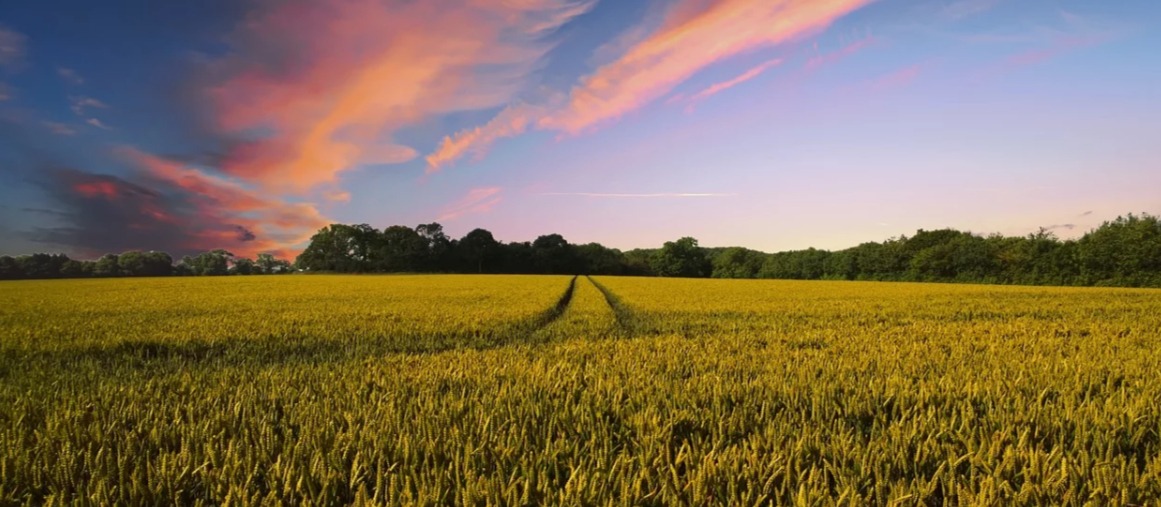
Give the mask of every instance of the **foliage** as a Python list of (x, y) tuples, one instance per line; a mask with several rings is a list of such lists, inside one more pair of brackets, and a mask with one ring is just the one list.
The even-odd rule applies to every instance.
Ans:
[(697, 240), (691, 237), (684, 237), (674, 241), (666, 242), (660, 250), (655, 253), (651, 265), (652, 271), (659, 276), (674, 277), (702, 277), (709, 276), (712, 270), (712, 265), (705, 253), (699, 246)]
[(1077, 240), (1062, 241), (1045, 229), (1024, 237), (982, 236), (951, 229), (919, 230), (910, 238), (903, 236), (836, 251), (809, 249), (768, 254), (743, 248), (704, 248), (692, 236), (665, 243), (661, 249), (638, 249), (624, 252), (595, 243), (572, 245), (560, 234), (541, 235), (532, 242), (500, 242), (486, 229), (474, 229), (459, 240), (449, 238), (438, 223), (422, 224), (414, 228), (396, 225), (380, 231), (367, 224), (333, 224), (318, 231), (292, 266), (263, 253), (255, 262), (237, 258), (222, 249), (184, 258), (180, 265), (167, 267), (168, 255), (161, 252), (109, 254), (94, 262), (75, 262), (61, 254), (0, 258), (0, 279), (131, 276), (258, 274), (285, 273), (298, 270), (334, 273), (454, 273), (640, 275), (644, 276), (953, 282), (1034, 285), (1073, 285), (1161, 287), (1161, 219), (1152, 215), (1129, 215), (1105, 223)]

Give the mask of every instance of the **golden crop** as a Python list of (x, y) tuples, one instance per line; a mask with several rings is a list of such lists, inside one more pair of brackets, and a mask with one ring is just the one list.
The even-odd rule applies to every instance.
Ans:
[(620, 278), (553, 277), (552, 276), (312, 276), (17, 282), (0, 286), (0, 504), (290, 504), (657, 505), (1146, 505), (1161, 501), (1161, 291), (868, 283)]

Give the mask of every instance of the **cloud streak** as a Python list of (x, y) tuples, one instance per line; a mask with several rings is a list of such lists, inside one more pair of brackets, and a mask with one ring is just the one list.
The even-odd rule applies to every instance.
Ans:
[(904, 87), (911, 83), (920, 76), (925, 66), (923, 63), (907, 66), (879, 77), (871, 81), (871, 88), (877, 90), (885, 90)]
[(144, 171), (144, 178), (162, 188), (168, 188), (187, 212), (186, 218), (203, 227), (190, 227), (189, 247), (199, 249), (226, 247), (238, 255), (252, 256), (262, 252), (279, 252), (287, 255), (290, 248), (307, 241), (312, 233), (330, 223), (312, 204), (289, 202), (269, 197), (239, 182), (211, 174), (179, 162), (152, 155), (130, 147), (124, 147), (116, 150), (121, 157)]
[(27, 38), (22, 34), (6, 27), (0, 24), (0, 69), (13, 71), (23, 64), (27, 49), (26, 44)]
[(462, 131), (444, 138), (436, 150), (425, 158), (428, 165), (427, 173), (433, 173), (467, 155), (472, 155), (481, 159), (494, 142), (502, 138), (513, 137), (523, 133), (543, 115), (544, 109), (526, 104), (519, 104), (505, 109), (487, 123), (479, 127)]
[[(694, 75), (717, 62), (749, 52), (772, 47), (822, 30), (839, 18), (867, 4), (870, 0), (678, 0), (664, 13), (664, 21), (643, 34), (639, 27), (632, 30), (633, 36), (625, 39), (623, 52), (582, 79), (560, 100), (532, 110), (520, 105), (502, 110), (492, 122), (448, 137), (428, 159), (431, 173), (469, 154), (482, 154), (497, 140), (521, 134), (533, 128), (575, 135), (614, 121), (657, 100)], [(755, 73), (712, 92), (716, 93), (752, 78), (765, 69)]]
[(503, 189), (499, 187), (472, 188), (465, 196), (445, 207), (438, 216), (437, 221), (451, 221), (467, 215), (485, 213), (490, 211), (503, 200), (500, 194)]
[(767, 70), (775, 66), (779, 65), (784, 61), (780, 58), (776, 58), (762, 63), (729, 80), (714, 84), (692, 95), (688, 98), (688, 102), (698, 102), (748, 81), (757, 77)]
[(70, 68), (62, 67), (57, 67), (56, 71), (58, 76), (67, 83), (74, 85), (82, 85), (85, 81), (76, 71)]
[(210, 72), (223, 77), (208, 89), (218, 131), (242, 140), (230, 151), (223, 165), (224, 171), (279, 191), (302, 193), (317, 185), (334, 182), (341, 173), (359, 165), (403, 163), (419, 156), (413, 148), (399, 144), (394, 135), (405, 127), (451, 112), (495, 107), (509, 102), (521, 89), (537, 63), (551, 47), (544, 37), (593, 6), (592, 0), (435, 0), (422, 2), (361, 0), (322, 2), (299, 0), (273, 3), (250, 16), (232, 38), (233, 54), (213, 64)]
[(585, 78), (571, 91), (567, 107), (541, 121), (542, 126), (572, 134), (577, 134), (600, 124), (614, 120), (655, 100), (709, 65), (744, 52), (771, 47), (821, 30), (840, 17), (866, 4), (869, 0), (726, 0), (710, 1), (678, 1), (667, 15), (667, 21), (656, 31), (617, 59)]

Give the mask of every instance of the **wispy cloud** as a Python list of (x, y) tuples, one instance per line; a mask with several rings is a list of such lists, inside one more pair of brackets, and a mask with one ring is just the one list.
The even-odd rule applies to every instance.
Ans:
[(57, 67), (56, 71), (58, 76), (69, 84), (78, 85), (84, 84), (84, 80), (74, 69), (63, 67)]
[(22, 34), (6, 27), (0, 24), (0, 69), (15, 70), (23, 64), (27, 50), (26, 45), (26, 37)]
[(885, 90), (904, 87), (908, 85), (920, 76), (926, 65), (922, 63), (904, 67), (874, 79), (871, 82), (871, 88), (877, 90)]
[(129, 147), (118, 148), (119, 155), (144, 171), (144, 176), (152, 186), (169, 189), (168, 196), (178, 196), (179, 201), (156, 213), (143, 213), (159, 222), (169, 222), (186, 230), (185, 243), (187, 249), (206, 249), (224, 247), (239, 255), (252, 256), (262, 252), (288, 252), (290, 248), (307, 241), (314, 232), (330, 223), (313, 204), (287, 201), (265, 195), (259, 190), (242, 182), (209, 173), (182, 163), (160, 157)]
[(597, 198), (632, 199), (701, 198), (711, 198), (732, 197), (738, 195), (734, 193), (605, 193), (583, 192), (542, 192), (534, 195), (547, 196), (573, 196)]
[(807, 71), (813, 71), (825, 66), (833, 64), (850, 57), (869, 47), (879, 43), (879, 40), (872, 36), (868, 36), (847, 44), (835, 51), (815, 55), (809, 59), (806, 64)]
[(1030, 50), (1013, 55), (1005, 59), (1003, 69), (1009, 69), (1031, 66), (1042, 63), (1077, 49), (1097, 44), (1103, 41), (1103, 38), (1091, 37), (1071, 37), (1057, 40), (1047, 47)]
[(425, 158), (428, 165), (427, 173), (432, 173), (469, 154), (482, 157), (494, 142), (499, 139), (518, 135), (524, 133), (539, 118), (544, 114), (544, 108), (525, 104), (519, 104), (506, 108), (486, 124), (445, 137), (436, 150)]
[(775, 66), (779, 65), (784, 61), (780, 58), (769, 60), (758, 65), (731, 79), (714, 84), (690, 96), (686, 101), (691, 103), (698, 102), (716, 94), (734, 87), (757, 77), (767, 70)]
[(759, 2), (750, 0), (722, 0), (711, 2), (689, 0), (677, 2), (668, 14), (665, 24), (618, 59), (598, 69), (572, 89), (566, 107), (540, 121), (544, 127), (575, 134), (616, 119), (649, 103), (669, 92), (677, 85), (711, 64), (745, 52), (773, 46), (823, 29), (840, 17), (866, 4), (870, 0), (767, 0)]
[(91, 109), (109, 109), (108, 105), (94, 98), (81, 96), (71, 96), (69, 99), (71, 104), (70, 108), (74, 114), (83, 119), (84, 123), (96, 128), (104, 130), (112, 130), (112, 128), (100, 119), (92, 115)]
[[(522, 91), (528, 78), (551, 46), (544, 37), (593, 6), (593, 0), (458, 1), (386, 2), (370, 0), (335, 2), (296, 0), (268, 3), (243, 24), (231, 39), (232, 55), (214, 63), (207, 73), (221, 77), (208, 91), (219, 131), (246, 140), (230, 151), (222, 168), (231, 174), (261, 183), (275, 190), (302, 193), (317, 185), (334, 182), (340, 173), (359, 165), (401, 163), (419, 156), (413, 148), (396, 143), (394, 134), (404, 128), (450, 112), (496, 107), (508, 103)], [(267, 134), (254, 139), (254, 131)]]
[(1036, 66), (1078, 50), (1103, 44), (1122, 36), (1126, 31), (1125, 27), (1111, 25), (1064, 11), (1058, 13), (1058, 22), (1053, 28), (1043, 27), (1031, 33), (1011, 37), (1012, 41), (1036, 46), (1013, 54), (979, 73), (976, 78), (985, 78), (1008, 73), (1024, 68)]
[(465, 196), (444, 208), (436, 219), (442, 221), (454, 220), (466, 215), (485, 213), (490, 211), (503, 200), (499, 194), (503, 191), (501, 187), (472, 188)]
[(86, 116), (91, 109), (107, 109), (110, 107), (101, 101), (90, 97), (82, 96), (70, 96), (69, 98), (71, 111), (78, 116), (82, 117)]
[(46, 121), (41, 123), (51, 132), (58, 135), (69, 136), (73, 135), (77, 132), (72, 127), (66, 124), (57, 122)]
[[(535, 108), (519, 105), (503, 109), (491, 123), (450, 136), (428, 158), (430, 173), (466, 155), (483, 153), (498, 139), (518, 135), (533, 128), (575, 135), (615, 120), (663, 97), (681, 83), (714, 63), (748, 52), (775, 46), (822, 30), (839, 18), (872, 0), (677, 0), (665, 11), (661, 22), (644, 29), (636, 27), (614, 45), (601, 48), (602, 58), (610, 60), (583, 78), (562, 99)], [(726, 83), (712, 94), (750, 79), (766, 69), (762, 69), (733, 83)], [(608, 56), (615, 51), (621, 52), (618, 56)]]
[(10, 100), (13, 96), (13, 91), (9, 86), (2, 82), (0, 82), (0, 102)]

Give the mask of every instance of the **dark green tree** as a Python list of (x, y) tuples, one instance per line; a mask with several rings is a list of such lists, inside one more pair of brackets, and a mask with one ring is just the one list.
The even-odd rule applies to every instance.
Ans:
[(458, 249), (461, 253), (466, 269), (479, 273), (489, 272), (498, 266), (493, 265), (500, 250), (500, 245), (494, 238), (491, 232), (478, 228), (466, 234), (458, 243)]
[(657, 275), (672, 277), (706, 277), (712, 272), (712, 267), (705, 253), (698, 245), (697, 240), (691, 237), (684, 237), (674, 241), (666, 242), (663, 246), (655, 255), (652, 266)]
[(713, 268), (711, 276), (715, 278), (756, 278), (762, 266), (765, 254), (752, 250), (740, 247), (731, 247), (723, 250), (716, 255), (712, 261)]

